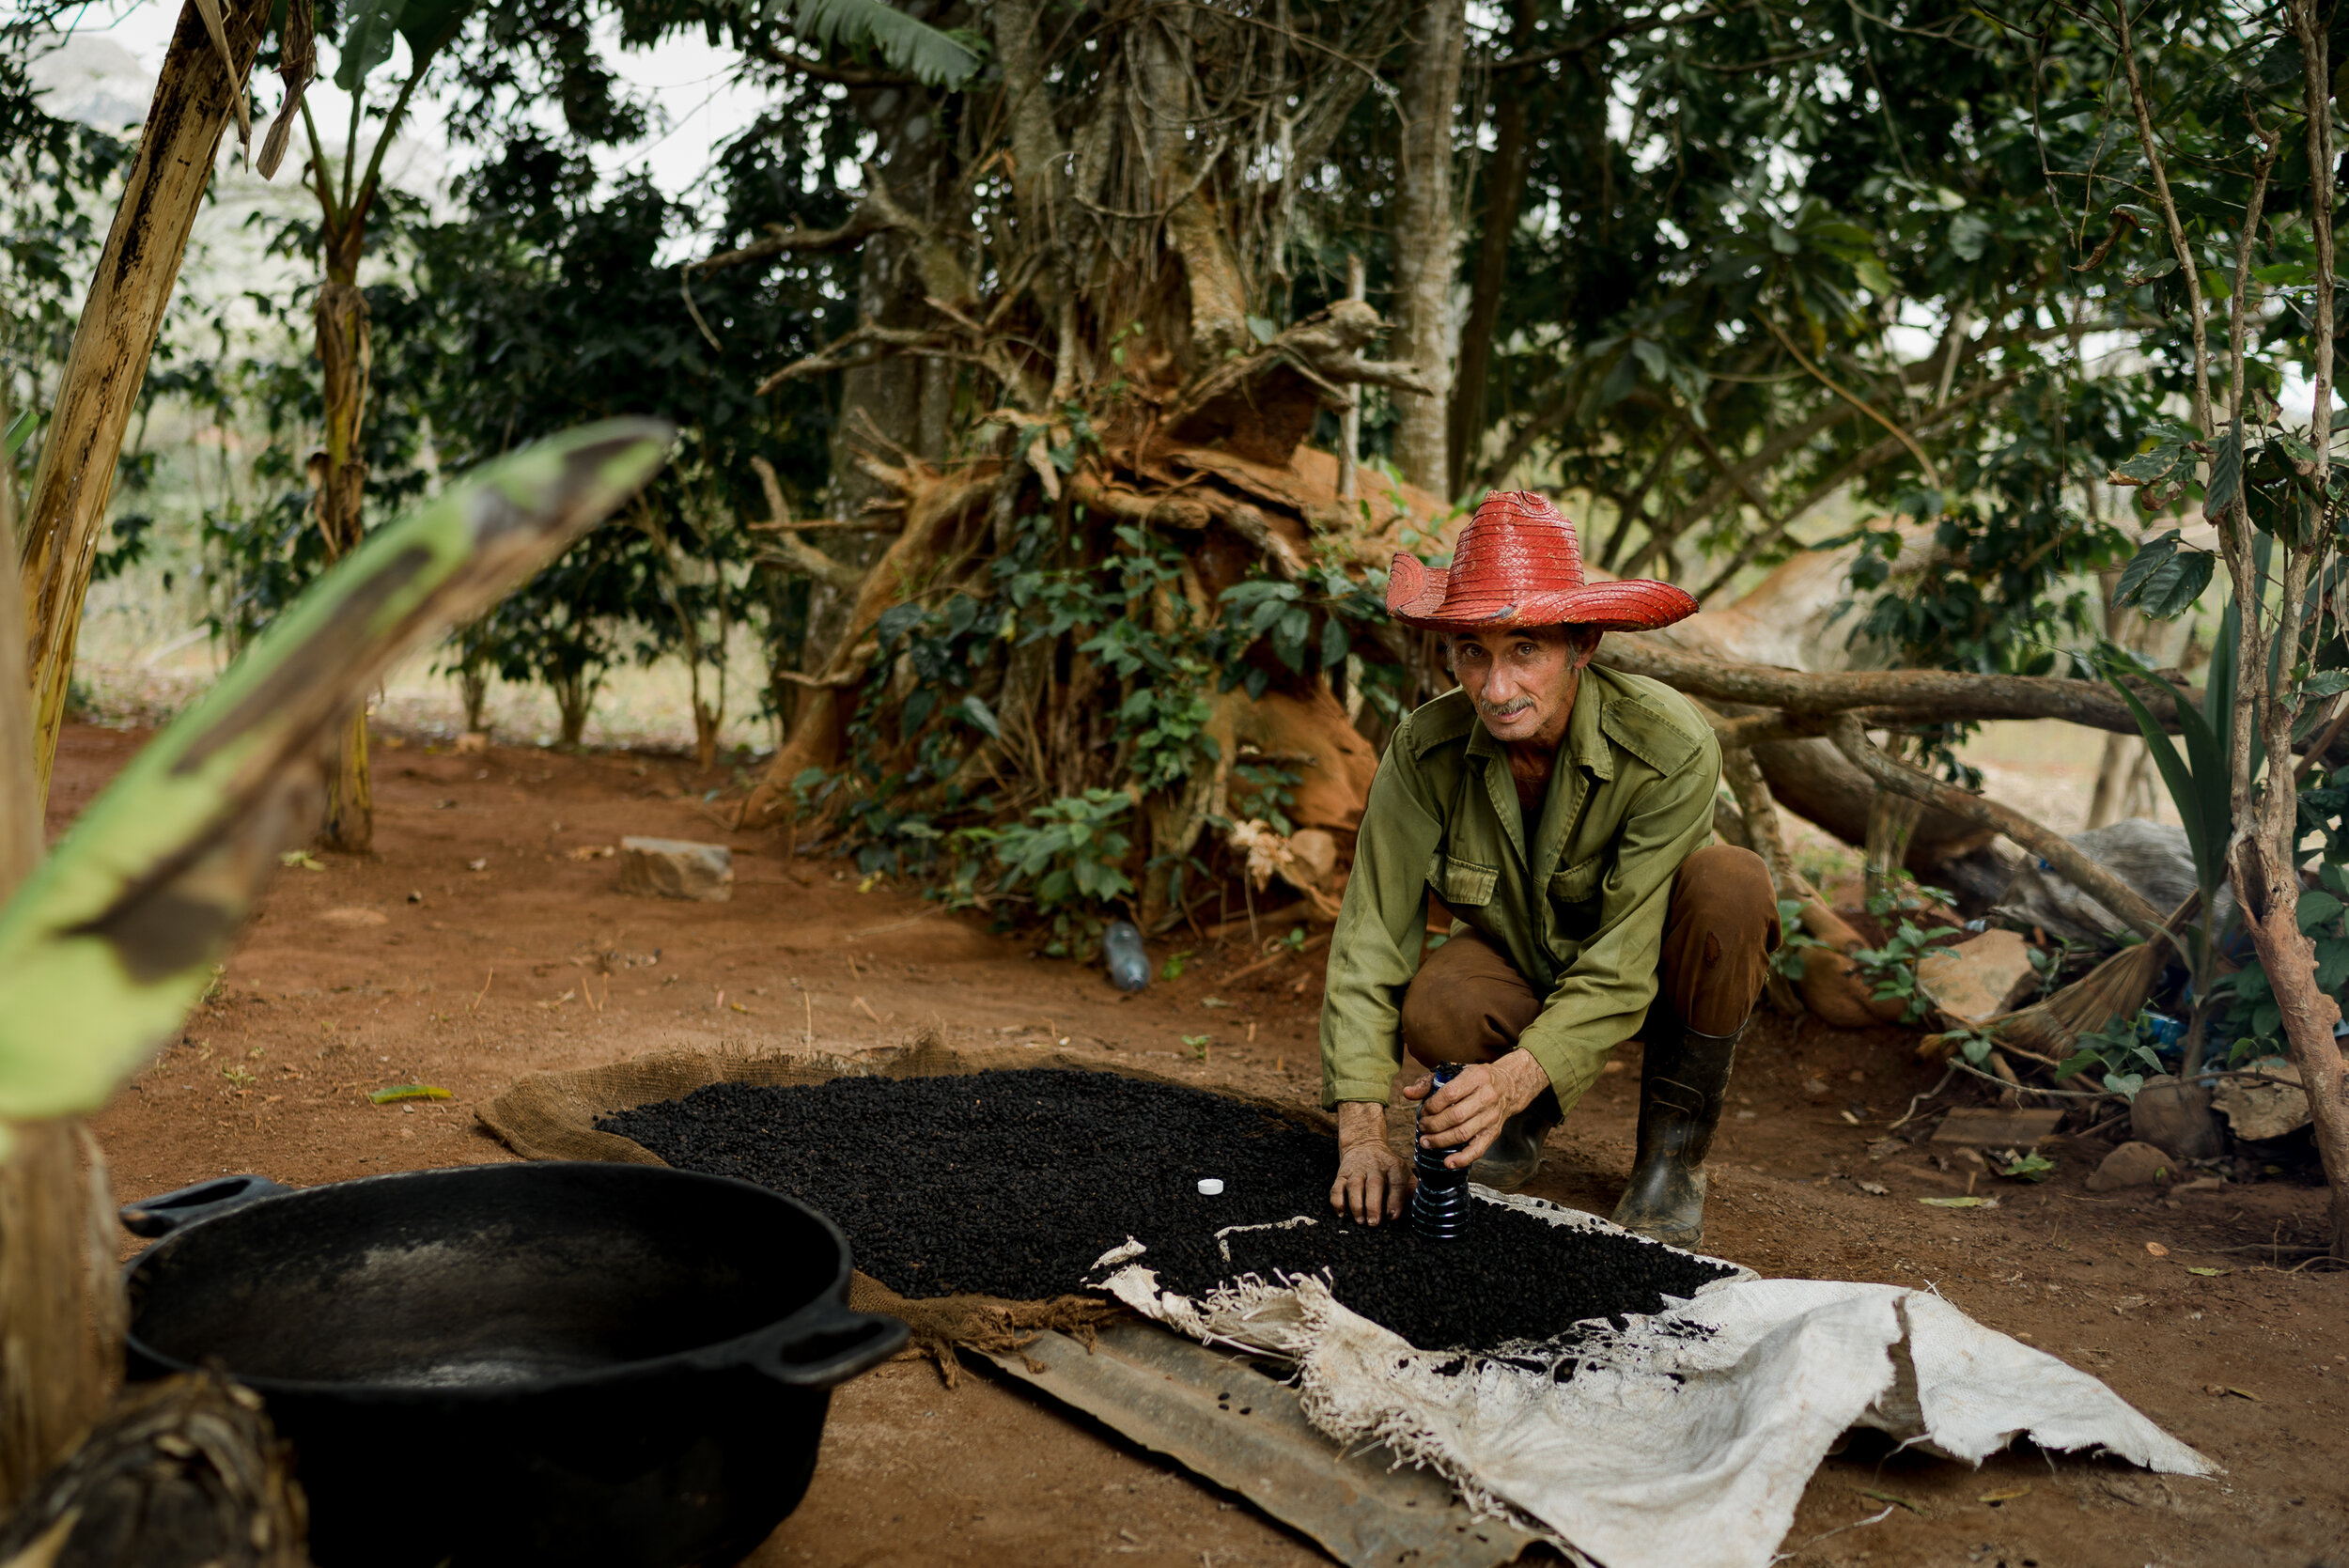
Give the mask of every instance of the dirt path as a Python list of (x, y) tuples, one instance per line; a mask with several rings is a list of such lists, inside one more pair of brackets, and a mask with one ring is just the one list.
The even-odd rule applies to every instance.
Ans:
[[(1197, 1079), (1312, 1100), (1319, 958), (1285, 959), (1233, 984), (1247, 943), (1199, 944), (1183, 978), (1123, 1000), (1094, 970), (1055, 960), (824, 862), (786, 861), (780, 837), (728, 835), (699, 804), (708, 782), (666, 759), (509, 750), (446, 755), (413, 744), (380, 753), (378, 856), (285, 871), (227, 966), (216, 998), (96, 1124), (125, 1198), (246, 1170), (305, 1185), (394, 1170), (511, 1158), (477, 1127), (472, 1110), (521, 1076), (677, 1046), (899, 1043), (927, 1024), (955, 1041), (1066, 1040)], [(2153, 1477), (2110, 1461), (2009, 1453), (1979, 1470), (1862, 1444), (1822, 1467), (1785, 1546), (1801, 1564), (2163, 1565), (2340, 1562), (2349, 1511), (2349, 1275), (2272, 1269), (2240, 1248), (2313, 1235), (2323, 1193), (2290, 1181), (2096, 1197), (2083, 1188), (2092, 1151), (2061, 1150), (2058, 1174), (2038, 1188), (1999, 1182), (1999, 1208), (1946, 1211), (1915, 1201), (1963, 1190), (1968, 1176), (1907, 1148), (1873, 1161), (1867, 1148), (1936, 1076), (1914, 1065), (1901, 1032), (1832, 1032), (1766, 1016), (1749, 1038), (1717, 1162), (1708, 1248), (1768, 1273), (1929, 1285), (1978, 1318), (2089, 1369), (2226, 1471), (2208, 1482)], [(1319, 1562), (1317, 1551), (1251, 1510), (1015, 1389), (974, 1374), (948, 1391), (927, 1365), (900, 1361), (842, 1391), (809, 1499), (752, 1560), (757, 1565), (1123, 1560), (1181, 1568)], [(1628, 1166), (1637, 1069), (1611, 1071), (1557, 1135), (1538, 1194), (1606, 1212)], [(727, 905), (666, 904), (618, 895), (613, 862), (592, 854), (629, 832), (732, 843), (739, 893)], [(65, 737), (51, 826), (60, 830), (145, 737), (77, 726)], [(376, 1108), (367, 1091), (416, 1080), (450, 1089), (447, 1102)], [(1205, 1063), (1183, 1041), (1212, 1035)]]

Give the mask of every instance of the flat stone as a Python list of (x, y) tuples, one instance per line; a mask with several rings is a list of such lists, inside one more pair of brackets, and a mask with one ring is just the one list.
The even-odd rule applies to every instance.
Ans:
[(2312, 1111), (2296, 1066), (2282, 1059), (2268, 1059), (2252, 1063), (2248, 1070), (2258, 1075), (2257, 1079), (2234, 1079), (2221, 1080), (2212, 1094), (2213, 1109), (2227, 1117), (2236, 1138), (2257, 1140), (2281, 1137), (2311, 1123)]
[(621, 839), (619, 889), (622, 893), (698, 901), (730, 901), (733, 890), (731, 850), (723, 846), (690, 841), (631, 836)]
[(2147, 1078), (2132, 1102), (2130, 1130), (2134, 1140), (2153, 1144), (2182, 1159), (2214, 1157), (2219, 1151), (2217, 1129), (2211, 1114), (2212, 1094), (2207, 1087), (2184, 1085), (2174, 1075), (2161, 1074)]
[(2038, 974), (2030, 963), (2029, 944), (2015, 931), (1995, 928), (1951, 947), (1934, 950), (1920, 957), (1917, 967), (1918, 986), (1943, 1016), (1958, 1025), (1975, 1025), (2010, 1008), (2035, 986)]
[(2151, 1143), (2132, 1140), (2114, 1148), (2089, 1177), (2086, 1185), (2091, 1191), (2102, 1192), (2148, 1186), (2178, 1174), (2177, 1160)]
[(2057, 1109), (2012, 1109), (1964, 1107), (1952, 1110), (1936, 1128), (1931, 1141), (1936, 1143), (2026, 1150), (2053, 1135), (2063, 1112)]

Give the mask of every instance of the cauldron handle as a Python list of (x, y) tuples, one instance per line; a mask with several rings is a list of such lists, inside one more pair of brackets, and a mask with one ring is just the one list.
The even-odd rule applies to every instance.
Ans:
[(908, 1326), (896, 1318), (834, 1308), (809, 1323), (791, 1325), (783, 1334), (760, 1342), (752, 1352), (752, 1363), (777, 1382), (794, 1388), (827, 1389), (852, 1378), (894, 1355), (911, 1336)]
[(241, 1174), (204, 1182), (121, 1206), (119, 1221), (135, 1235), (159, 1238), (194, 1224), (292, 1188), (257, 1174)]

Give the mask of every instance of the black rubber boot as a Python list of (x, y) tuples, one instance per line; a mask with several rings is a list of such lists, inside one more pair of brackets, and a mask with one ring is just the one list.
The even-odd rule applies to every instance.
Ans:
[(1501, 1133), (1469, 1171), (1470, 1181), (1501, 1191), (1517, 1191), (1538, 1172), (1545, 1135), (1562, 1120), (1554, 1092), (1545, 1090), (1532, 1105), (1506, 1119)]
[(1678, 1247), (1695, 1248), (1702, 1242), (1706, 1178), (1703, 1166), (1720, 1118), (1736, 1048), (1747, 1025), (1727, 1035), (1709, 1035), (1688, 1029), (1675, 1017), (1669, 1017), (1646, 1043), (1641, 1079), (1637, 1156), (1630, 1182), (1612, 1217), (1617, 1225)]

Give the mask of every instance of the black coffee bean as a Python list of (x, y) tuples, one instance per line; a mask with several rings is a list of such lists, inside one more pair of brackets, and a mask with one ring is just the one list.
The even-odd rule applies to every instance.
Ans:
[[(1330, 1136), (1209, 1092), (1099, 1073), (1042, 1069), (926, 1079), (843, 1078), (817, 1085), (770, 1087), (723, 1083), (599, 1120), (598, 1127), (633, 1139), (678, 1168), (741, 1177), (825, 1210), (848, 1234), (859, 1267), (910, 1298), (975, 1294), (1037, 1300), (1080, 1290), (1097, 1257), (1135, 1237), (1163, 1285), (1195, 1296), (1237, 1277), (1327, 1276), (1339, 1301), (1426, 1349), (1483, 1349), (1572, 1341), (1578, 1322), (1661, 1310), (1665, 1296), (1685, 1296), (1723, 1271), (1637, 1239), (1564, 1230), (1523, 1213), (1479, 1203), (1466, 1240), (1423, 1242), (1400, 1220), (1368, 1228), (1337, 1219), (1327, 1203), (1337, 1151)], [(1218, 1250), (1216, 1231), (1300, 1216), (1316, 1224), (1229, 1236), (1230, 1263)], [(1225, 1183), (1218, 1197), (1196, 1191), (1206, 1176)]]

